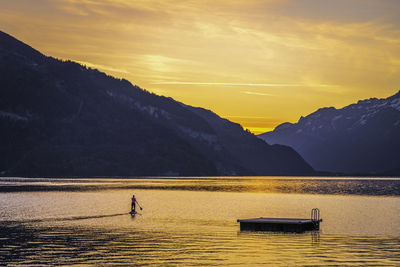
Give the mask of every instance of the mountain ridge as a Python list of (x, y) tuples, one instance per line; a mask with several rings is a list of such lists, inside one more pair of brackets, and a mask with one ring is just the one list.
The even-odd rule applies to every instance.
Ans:
[[(118, 79), (96, 70), (71, 61), (62, 61), (45, 55), (7, 34), (0, 31), (0, 86), (0, 173), (4, 176), (89, 176), (163, 176), (268, 175), (313, 175), (314, 171), (293, 149), (282, 146), (271, 146), (261, 141), (252, 134), (243, 130), (241, 126), (221, 118), (210, 111), (189, 106), (169, 98), (153, 94), (123, 79)], [(245, 161), (246, 157), (256, 159), (257, 163)], [(233, 143), (233, 141), (243, 144), (243, 148)]]
[(393, 172), (400, 163), (400, 156), (397, 152), (400, 147), (400, 141), (398, 141), (400, 134), (400, 91), (389, 97), (385, 98), (371, 98), (359, 101), (339, 109), (332, 107), (319, 109), (305, 117), (301, 117), (297, 123), (284, 123), (278, 126), (272, 131), (258, 136), (268, 143), (289, 145), (297, 151), (317, 170), (330, 172), (376, 174)]

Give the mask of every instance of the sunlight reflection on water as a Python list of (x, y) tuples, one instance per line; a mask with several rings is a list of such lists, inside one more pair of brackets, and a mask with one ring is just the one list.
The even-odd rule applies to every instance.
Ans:
[[(264, 264), (299, 265), (326, 264), (340, 265), (359, 264), (384, 265), (400, 265), (400, 203), (398, 179), (387, 180), (305, 179), (238, 178), (138, 179), (123, 180), (119, 179), (37, 179), (17, 179), (1, 178), (0, 185), (3, 191), (0, 195), (0, 261), (5, 264), (51, 264), (69, 264), (202, 265)], [(235, 219), (257, 217), (309, 217), (310, 210), (315, 207), (320, 208), (322, 218), (321, 231), (317, 233), (292, 234), (240, 232)], [(144, 208), (133, 218), (128, 214), (132, 192)], [(31, 185), (41, 183), (32, 193), (26, 189)], [(12, 186), (8, 193), (4, 191)]]
[(69, 178), (0, 178), (0, 192), (43, 191), (83, 191), (113, 189), (146, 189), (177, 190), (202, 191), (241, 192), (280, 193), (333, 194), (381, 195), (392, 196), (400, 196), (400, 178), (343, 178), (321, 177), (199, 177), (175, 178), (143, 178), (121, 179), (87, 179), (79, 178), (73, 179)]

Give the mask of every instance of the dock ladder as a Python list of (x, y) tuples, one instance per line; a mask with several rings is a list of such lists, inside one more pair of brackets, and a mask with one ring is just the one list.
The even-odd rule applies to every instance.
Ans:
[(319, 225), (320, 221), (323, 221), (320, 218), (320, 210), (317, 208), (313, 208), (311, 211), (311, 220), (313, 223), (316, 230), (319, 230)]

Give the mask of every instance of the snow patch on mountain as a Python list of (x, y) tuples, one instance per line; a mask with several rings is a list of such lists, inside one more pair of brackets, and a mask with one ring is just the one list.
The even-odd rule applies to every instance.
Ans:
[(19, 121), (28, 121), (29, 119), (28, 117), (22, 116), (18, 114), (10, 112), (2, 111), (0, 111), (0, 117), (4, 117), (8, 118), (12, 120)]
[(179, 129), (186, 134), (191, 137), (196, 139), (200, 139), (209, 143), (210, 144), (216, 143), (217, 141), (217, 136), (215, 135), (202, 132), (196, 131), (190, 128), (182, 126), (180, 126)]
[(333, 121), (335, 121), (343, 117), (341, 116), (343, 115), (337, 115), (339, 116), (335, 116), (332, 120)]
[(391, 101), (390, 106), (395, 109), (399, 111), (400, 111), (400, 98), (398, 99), (394, 99), (396, 100)]
[[(341, 129), (343, 124), (348, 131), (356, 128), (356, 127), (368, 124), (368, 121), (384, 109), (392, 108), (400, 112), (400, 91), (395, 95), (385, 99), (372, 98), (358, 101), (356, 104), (352, 104), (340, 109), (336, 109), (332, 107), (319, 109), (315, 112), (305, 117), (302, 116), (296, 124), (285, 123), (278, 126), (275, 130), (281, 130), (293, 128), (294, 132), (297, 134), (304, 132), (318, 132), (318, 129), (327, 129), (336, 130)], [(342, 120), (346, 118), (346, 121)]]
[(169, 120), (171, 119), (171, 117), (170, 113), (164, 110), (154, 106), (150, 105), (145, 105), (140, 102), (135, 100), (131, 97), (123, 94), (117, 94), (110, 90), (107, 90), (106, 93), (109, 96), (119, 100), (120, 101), (124, 103), (128, 103), (128, 104), (132, 105), (139, 110), (146, 113), (155, 118), (158, 119), (162, 117)]
[(148, 105), (143, 105), (139, 102), (137, 100), (134, 104), (136, 108), (137, 108), (143, 112), (145, 112), (157, 119), (158, 119), (161, 117), (165, 118), (169, 120), (171, 119), (171, 117), (170, 113), (164, 110), (154, 106)]

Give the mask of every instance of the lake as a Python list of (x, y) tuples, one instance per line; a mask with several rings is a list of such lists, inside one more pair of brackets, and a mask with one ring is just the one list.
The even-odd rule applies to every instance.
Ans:
[[(400, 265), (400, 178), (343, 178), (271, 177), (189, 177), (187, 178), (75, 179), (60, 178), (56, 179), (0, 178), (0, 263), (14, 265), (68, 265), (72, 264), (159, 265), (259, 265), (263, 264), (280, 265)], [(236, 220), (259, 217), (276, 217), (309, 218), (311, 208), (320, 208), (322, 220), (320, 231), (300, 234), (256, 232), (241, 232)], [(129, 214), (132, 193), (136, 197), (143, 209), (133, 219)]]

